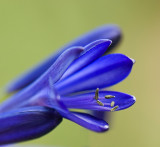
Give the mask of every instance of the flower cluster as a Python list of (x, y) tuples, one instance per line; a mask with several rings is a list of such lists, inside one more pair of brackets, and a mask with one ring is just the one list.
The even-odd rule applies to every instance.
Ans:
[(16, 92), (14, 94), (0, 105), (0, 120), (1, 124), (0, 129), (0, 144), (6, 144), (13, 143), (36, 138), (42, 136), (55, 128), (62, 120), (62, 118), (66, 118), (90, 130), (97, 132), (103, 132), (108, 130), (109, 126), (107, 122), (88, 113), (84, 113), (72, 111), (69, 109), (82, 109), (98, 111), (116, 111), (128, 108), (136, 102), (134, 96), (115, 91), (104, 90), (104, 88), (114, 85), (125, 79), (131, 71), (134, 61), (134, 60), (122, 54), (117, 53), (111, 54), (107, 53), (119, 42), (121, 35), (120, 29), (114, 25), (105, 25), (94, 30), (80, 37), (64, 47), (37, 66), (12, 82), (7, 86), (6, 91), (7, 93)]

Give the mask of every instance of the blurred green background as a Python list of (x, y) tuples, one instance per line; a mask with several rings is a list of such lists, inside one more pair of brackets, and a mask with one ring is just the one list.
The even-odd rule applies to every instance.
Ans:
[(116, 51), (127, 55), (135, 59), (136, 63), (130, 76), (124, 81), (112, 88), (115, 90), (135, 95), (137, 102), (129, 109), (122, 111), (113, 113), (110, 125), (110, 129), (108, 132), (100, 134), (94, 133), (83, 128), (72, 122), (65, 120), (53, 131), (47, 135), (39, 139), (23, 143), (22, 144), (31, 145), (29, 144), (54, 145), (68, 147), (105, 147), (109, 146), (114, 147), (138, 147), (142, 146), (149, 147), (160, 147), (160, 110), (159, 106), (160, 102), (159, 90), (160, 74), (160, 67), (159, 69), (160, 59), (159, 55), (160, 53), (159, 47), (160, 33), (160, 0), (149, 0), (151, 1), (139, 0), (130, 1), (126, 0), (100, 0), (96, 1), (86, 0), (61, 0), (57, 1), (51, 0), (0, 0), (0, 88), (13, 78), (40, 61), (54, 51), (69, 41), (78, 36), (98, 26), (109, 23), (114, 23), (120, 26), (123, 32), (123, 38), (122, 42)]

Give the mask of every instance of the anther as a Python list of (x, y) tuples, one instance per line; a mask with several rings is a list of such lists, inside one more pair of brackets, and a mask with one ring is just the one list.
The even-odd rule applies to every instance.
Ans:
[(115, 103), (113, 100), (111, 103), (111, 107), (114, 107)]
[(104, 106), (104, 105), (101, 101), (97, 100), (99, 99), (99, 88), (97, 88), (95, 92), (95, 97), (94, 98), (96, 101), (100, 106)]
[(95, 97), (94, 97), (97, 101), (99, 97), (99, 88), (97, 88), (95, 93)]
[(101, 101), (97, 100), (96, 102), (101, 106), (105, 106), (104, 105)]
[(105, 97), (106, 99), (115, 98), (115, 96), (111, 95), (106, 95)]
[(118, 105), (114, 107), (110, 110), (112, 112), (116, 110), (119, 106)]

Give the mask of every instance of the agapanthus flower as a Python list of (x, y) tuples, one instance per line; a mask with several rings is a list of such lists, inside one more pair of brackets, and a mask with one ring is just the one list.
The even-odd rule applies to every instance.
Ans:
[[(118, 111), (129, 107), (134, 104), (135, 100), (134, 96), (115, 91), (104, 90), (104, 88), (114, 85), (125, 79), (131, 71), (134, 61), (134, 60), (122, 54), (117, 53), (113, 54), (103, 55), (112, 48), (111, 43), (117, 44), (120, 38), (120, 31), (118, 27), (113, 25), (101, 27), (85, 35), (63, 48), (59, 52), (43, 62), (29, 72), (12, 82), (8, 88), (7, 92), (19, 91), (1, 104), (0, 109), (1, 116), (6, 115), (4, 123), (7, 123), (8, 116), (16, 119), (15, 123), (21, 131), (18, 131), (20, 138), (21, 139), (13, 141), (14, 140), (12, 135), (16, 135), (17, 132), (13, 123), (12, 128), (13, 131), (4, 133), (3, 129), (0, 128), (0, 138), (7, 136), (8, 140), (4, 142), (0, 140), (0, 144), (16, 142), (36, 138), (50, 132), (44, 126), (43, 130), (44, 120), (42, 123), (41, 132), (39, 132), (39, 128), (33, 127), (35, 123), (33, 119), (29, 119), (28, 111), (31, 109), (37, 108), (43, 109), (47, 108), (50, 113), (51, 110), (54, 115), (43, 112), (46, 119), (48, 115), (53, 115), (53, 118), (49, 118), (54, 122), (50, 123), (50, 131), (60, 123), (61, 117), (68, 119), (90, 130), (97, 132), (105, 132), (109, 127), (107, 122), (101, 119), (99, 119), (87, 113), (77, 112), (70, 110), (73, 109), (81, 109), (101, 111)], [(25, 126), (21, 128), (19, 127), (23, 126), (19, 120), (19, 112), (24, 109), (27, 111), (26, 114), (22, 114), (22, 122), (29, 121), (29, 126), (34, 130), (31, 138), (26, 137), (30, 133), (24, 132)], [(14, 112), (18, 112), (17, 115), (14, 116)], [(36, 122), (36, 115), (35, 120)]]

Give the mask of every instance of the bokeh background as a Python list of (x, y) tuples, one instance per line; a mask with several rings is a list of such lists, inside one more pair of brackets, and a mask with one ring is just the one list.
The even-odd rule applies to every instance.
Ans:
[(69, 121), (65, 120), (53, 131), (42, 138), (19, 144), (32, 145), (30, 144), (59, 146), (70, 147), (105, 147), (109, 146), (116, 147), (139, 147), (143, 146), (148, 147), (160, 147), (160, 106), (160, 91), (159, 87), (160, 79), (160, 67), (159, 69), (160, 61), (160, 0), (154, 0), (150, 1), (142, 0), (136, 0), (132, 1), (124, 0), (100, 0), (96, 1), (86, 0), (61, 0), (57, 1), (53, 0), (0, 0), (0, 88), (13, 78), (40, 61), (72, 39), (98, 26), (109, 23), (113, 23), (118, 25), (121, 27), (123, 34), (123, 39), (121, 43), (115, 51), (116, 52), (123, 53), (135, 59), (136, 63), (131, 74), (126, 80), (111, 89), (135, 95), (137, 102), (129, 109), (122, 111), (112, 113), (112, 118), (110, 122), (110, 129), (108, 132), (100, 134), (94, 133), (83, 128)]

